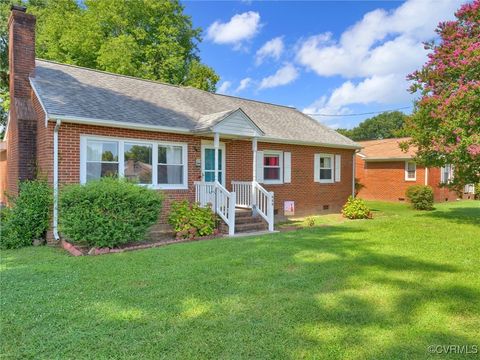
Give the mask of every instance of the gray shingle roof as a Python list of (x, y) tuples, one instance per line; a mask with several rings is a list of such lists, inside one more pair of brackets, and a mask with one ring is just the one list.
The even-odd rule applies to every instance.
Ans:
[(108, 73), (89, 69), (41, 60), (37, 60), (35, 71), (31, 78), (32, 83), (49, 116), (106, 120), (114, 122), (123, 122), (139, 125), (179, 128), (193, 131), (205, 121), (209, 122), (223, 116), (217, 116), (241, 108), (265, 134), (265, 138), (288, 142), (327, 144), (343, 147), (360, 147), (358, 144), (323, 125), (294, 108), (212, 93), (188, 87), (177, 86)]

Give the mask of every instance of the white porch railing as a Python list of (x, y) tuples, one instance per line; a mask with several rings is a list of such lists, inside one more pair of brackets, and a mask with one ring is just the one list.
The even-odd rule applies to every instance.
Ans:
[(233, 192), (237, 194), (237, 206), (242, 207), (251, 208), (267, 221), (269, 231), (274, 231), (274, 212), (273, 208), (274, 200), (274, 192), (269, 192), (265, 189), (256, 181), (248, 182), (236, 181), (232, 181), (232, 186)]
[(195, 182), (195, 199), (202, 207), (211, 206), (214, 211), (223, 219), (228, 226), (229, 230), (229, 235), (234, 235), (235, 227), (235, 212), (236, 196), (235, 192), (230, 192), (218, 182)]

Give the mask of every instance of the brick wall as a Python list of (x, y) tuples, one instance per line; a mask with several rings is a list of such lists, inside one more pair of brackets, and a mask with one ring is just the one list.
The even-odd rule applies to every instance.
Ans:
[[(259, 143), (257, 148), (262, 151), (266, 149), (288, 151), (292, 153), (292, 180), (291, 184), (271, 185), (263, 185), (266, 189), (275, 193), (275, 208), (280, 216), (283, 215), (283, 201), (290, 200), (295, 201), (296, 209), (296, 215), (302, 215), (315, 213), (338, 212), (351, 193), (352, 175), (352, 150), (334, 149), (307, 146)], [(188, 190), (164, 190), (166, 198), (163, 214), (163, 220), (172, 200), (186, 199), (193, 201), (195, 196), (193, 182), (201, 180), (201, 168), (197, 166), (195, 160), (201, 158), (201, 146), (202, 138), (196, 136), (94, 126), (66, 123), (62, 123), (59, 132), (59, 184), (78, 183), (80, 179), (80, 135), (89, 135), (106, 136), (144, 140), (158, 140), (184, 142), (188, 142)], [(231, 190), (231, 180), (246, 181), (252, 181), (252, 146), (251, 141), (220, 139), (226, 145), (226, 187)], [(313, 181), (314, 166), (313, 162), (314, 154), (321, 152), (341, 154), (342, 160), (341, 182), (330, 184), (320, 184)], [(44, 139), (39, 139), (38, 144), (47, 144), (39, 147), (39, 155), (45, 152), (45, 161), (39, 161), (40, 172), (47, 174), (51, 182), (52, 160), (49, 154), (53, 152), (53, 147), (48, 139), (52, 139), (54, 124), (50, 123)], [(324, 211), (324, 205), (328, 205), (329, 209)]]
[[(397, 161), (365, 162), (360, 156), (356, 156), (356, 177), (364, 187), (360, 191), (358, 196), (364, 199), (371, 200), (398, 201), (405, 201), (405, 193), (408, 187), (414, 185), (425, 185), (425, 167), (417, 165), (416, 181), (405, 181), (405, 161)], [(456, 194), (446, 189), (439, 187), (440, 177), (440, 169), (431, 167), (428, 171), (428, 184), (433, 188), (435, 201), (453, 200), (457, 198)]]
[(451, 201), (455, 201), (459, 196), (454, 192), (445, 187), (442, 187), (439, 185), (441, 180), (441, 168), (430, 168), (429, 170), (428, 181), (429, 185), (433, 188), (434, 192), (434, 198), (436, 202)]

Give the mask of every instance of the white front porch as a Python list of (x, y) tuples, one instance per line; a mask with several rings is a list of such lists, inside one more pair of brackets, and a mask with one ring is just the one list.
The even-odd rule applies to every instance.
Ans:
[[(257, 182), (257, 147), (258, 137), (264, 136), (262, 132), (241, 109), (235, 111), (225, 114), (220, 114), (221, 119), (212, 126), (203, 127), (199, 133), (205, 133), (205, 135), (213, 135), (213, 145), (202, 145), (202, 157), (201, 162), (202, 180), (195, 182), (195, 201), (202, 206), (211, 206), (214, 211), (228, 226), (230, 235), (235, 235), (235, 208), (251, 209), (254, 216), (260, 216), (268, 225), (268, 231), (274, 231), (274, 193), (268, 191)], [(221, 136), (250, 139), (252, 143), (253, 160), (252, 165), (252, 181), (231, 181), (232, 191), (226, 189), (226, 148), (220, 141)], [(213, 119), (209, 118), (205, 120), (211, 123)]]

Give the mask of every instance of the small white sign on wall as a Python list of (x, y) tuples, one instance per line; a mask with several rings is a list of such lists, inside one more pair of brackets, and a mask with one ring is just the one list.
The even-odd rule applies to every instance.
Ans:
[(295, 212), (295, 202), (293, 201), (284, 201), (284, 215), (287, 216), (293, 216)]

